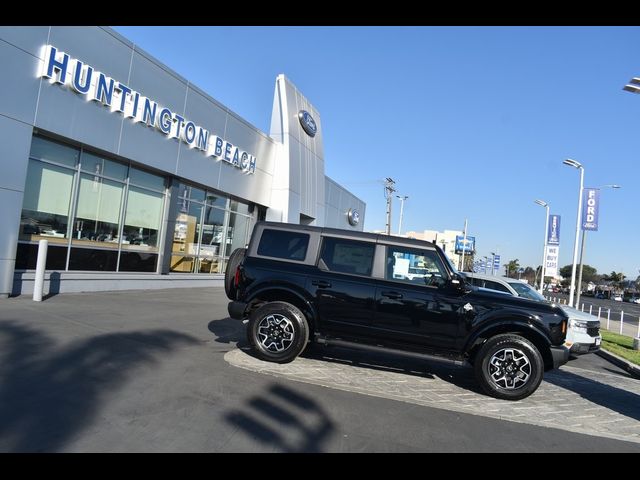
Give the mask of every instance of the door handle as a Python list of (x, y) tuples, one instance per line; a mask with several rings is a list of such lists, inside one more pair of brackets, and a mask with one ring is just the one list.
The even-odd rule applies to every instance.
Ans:
[(404, 298), (403, 297), (403, 295), (397, 292), (393, 291), (385, 291), (381, 292), (382, 297), (383, 296), (392, 299), (396, 299), (396, 300)]
[(317, 286), (319, 287), (317, 288), (329, 288), (331, 287), (331, 283), (327, 281), (323, 280), (312, 280), (312, 285)]

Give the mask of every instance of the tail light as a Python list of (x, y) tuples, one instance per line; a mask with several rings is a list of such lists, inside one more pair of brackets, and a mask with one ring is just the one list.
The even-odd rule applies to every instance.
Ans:
[(236, 269), (236, 270), (234, 278), (234, 285), (237, 289), (238, 288), (240, 281), (240, 268), (239, 265)]

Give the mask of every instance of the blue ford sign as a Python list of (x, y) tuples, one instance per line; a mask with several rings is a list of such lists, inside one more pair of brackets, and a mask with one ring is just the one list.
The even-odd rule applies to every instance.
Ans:
[(547, 239), (547, 245), (559, 245), (560, 231), (560, 215), (550, 215), (549, 220)]
[(311, 115), (305, 110), (301, 110), (298, 114), (298, 117), (302, 127), (307, 134), (311, 137), (315, 136), (317, 132), (317, 126), (315, 121)]
[(475, 236), (467, 236), (465, 240), (464, 235), (457, 235), (455, 243), (455, 253), (460, 254), (464, 251), (465, 254), (470, 254), (475, 252)]
[(582, 230), (598, 231), (598, 226), (599, 200), (600, 192), (598, 188), (585, 188), (583, 191), (582, 225)]

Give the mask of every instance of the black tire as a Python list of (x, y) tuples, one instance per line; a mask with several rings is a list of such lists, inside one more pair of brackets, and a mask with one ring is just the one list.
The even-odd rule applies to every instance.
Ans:
[(267, 303), (258, 308), (251, 313), (247, 329), (247, 339), (253, 350), (260, 359), (277, 363), (287, 363), (293, 361), (306, 347), (309, 336), (309, 330), (307, 321), (303, 313), (295, 306), (286, 302), (276, 301)]
[(512, 334), (503, 334), (491, 338), (482, 346), (475, 359), (474, 365), (475, 375), (483, 390), (488, 394), (494, 397), (507, 400), (519, 400), (527, 397), (536, 391), (543, 377), (544, 365), (542, 357), (536, 346), (526, 339), (518, 335)]
[(242, 262), (246, 254), (246, 248), (241, 248), (233, 251), (229, 258), (225, 272), (224, 287), (225, 285), (225, 293), (230, 300), (236, 300), (237, 289), (234, 283), (234, 279), (237, 268)]

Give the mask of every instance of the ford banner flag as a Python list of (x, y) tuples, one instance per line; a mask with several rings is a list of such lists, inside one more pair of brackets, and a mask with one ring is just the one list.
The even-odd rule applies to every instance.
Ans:
[(582, 230), (598, 231), (598, 226), (599, 200), (600, 192), (598, 188), (586, 188), (583, 190), (582, 207)]
[(560, 215), (550, 215), (549, 220), (547, 239), (547, 245), (559, 245), (560, 231)]

